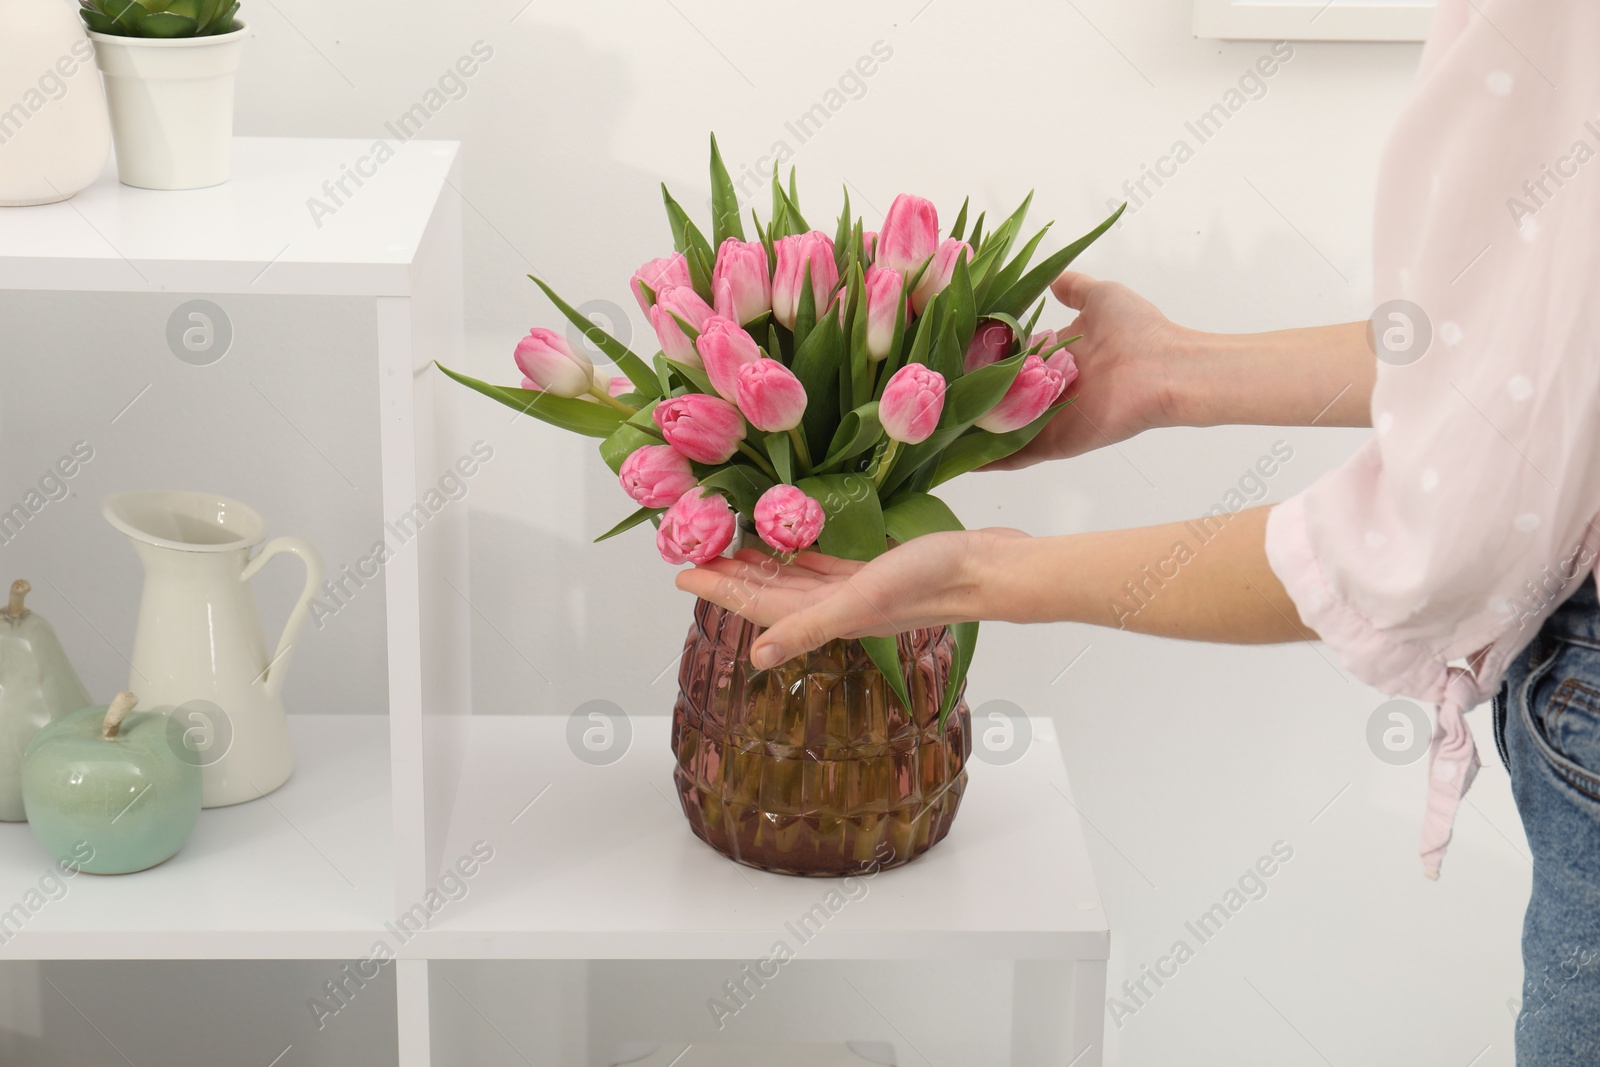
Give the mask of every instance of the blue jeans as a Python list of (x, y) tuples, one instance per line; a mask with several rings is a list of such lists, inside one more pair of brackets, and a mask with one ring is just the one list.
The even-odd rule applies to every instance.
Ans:
[(1592, 577), (1546, 621), (1535, 638), (1513, 663), (1494, 703), (1495, 737), (1505, 764), (1533, 858), (1533, 887), (1525, 918), (1522, 944), (1525, 973), (1522, 1008), (1516, 1020), (1515, 1043), (1518, 1067), (1593, 1067), (1600, 1062), (1600, 603)]

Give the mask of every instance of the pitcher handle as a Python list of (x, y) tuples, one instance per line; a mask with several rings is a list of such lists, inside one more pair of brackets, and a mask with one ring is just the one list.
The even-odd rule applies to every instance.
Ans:
[[(265, 690), (276, 696), (281, 690), (295, 640), (309, 613), (310, 604), (323, 581), (324, 567), (320, 553), (309, 543), (294, 537), (279, 537), (265, 544), (260, 551), (242, 570), (240, 582), (248, 582), (273, 556), (287, 552), (296, 555), (306, 567), (306, 580), (301, 596), (289, 614), (276, 649), (263, 674)], [(251, 682), (263, 680), (260, 676)]]

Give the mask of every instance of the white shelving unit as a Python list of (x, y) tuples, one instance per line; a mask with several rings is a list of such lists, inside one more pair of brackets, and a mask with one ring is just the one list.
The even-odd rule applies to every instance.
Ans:
[[(381, 942), (395, 955), (399, 1059), (407, 1067), (453, 1061), (447, 1048), (433, 1056), (431, 999), (448, 977), (429, 961), (750, 960), (762, 958), (834, 883), (774, 876), (731, 864), (694, 839), (676, 805), (665, 718), (634, 719), (631, 747), (603, 767), (579, 761), (567, 744), (565, 718), (474, 714), (470, 701), (465, 506), (439, 514), (385, 569), (388, 706), (386, 716), (292, 715), (299, 767), (287, 786), (260, 802), (207, 812), (194, 838), (173, 862), (125, 879), (83, 877), (0, 944), (0, 959), (367, 959)], [(459, 159), (455, 143), (410, 141), (320, 227), (305, 202), (371, 146), (362, 140), (237, 139), (234, 180), (220, 188), (173, 194), (124, 188), (110, 174), (68, 203), (0, 213), (0, 290), (366, 297), (375, 309), (382, 514), (404, 514), (444, 469), (453, 430), (435, 407), (433, 360), (455, 361), (462, 348)], [(870, 891), (830, 915), (796, 955), (819, 961), (1012, 961), (1011, 1057), (1017, 1065), (1099, 1064), (1109, 933), (1057, 744), (1042, 718), (1028, 753), (1004, 766), (974, 761), (963, 809), (948, 840), (914, 864), (870, 878)], [(24, 826), (0, 824), (0, 900), (16, 899), (49, 865)]]

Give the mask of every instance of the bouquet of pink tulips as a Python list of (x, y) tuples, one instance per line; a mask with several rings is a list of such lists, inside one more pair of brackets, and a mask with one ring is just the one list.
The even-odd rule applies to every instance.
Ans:
[[(515, 348), (522, 388), (495, 386), (445, 369), (446, 374), (506, 405), (568, 430), (601, 438), (600, 453), (638, 507), (599, 540), (652, 521), (660, 554), (671, 564), (704, 562), (726, 551), (742, 519), (773, 552), (786, 557), (812, 546), (844, 559), (869, 560), (897, 542), (962, 525), (932, 490), (951, 478), (1010, 454), (1031, 440), (1063, 404), (1077, 373), (1065, 336), (1035, 329), (1048, 283), (1117, 219), (1120, 209), (1085, 236), (1028, 268), (1048, 225), (1012, 252), (1030, 201), (986, 232), (981, 213), (968, 231), (966, 203), (943, 240), (933, 203), (908, 194), (897, 196), (877, 233), (851, 217), (848, 192), (833, 236), (811, 228), (802, 214), (792, 169), (786, 189), (774, 169), (771, 217), (765, 227), (752, 210), (753, 240), (745, 235), (734, 187), (711, 138), (712, 235), (710, 241), (662, 187), (676, 251), (636, 270), (630, 286), (661, 347), (648, 361), (599, 329), (535, 277), (534, 282), (622, 373), (608, 378), (558, 332), (535, 327)], [(902, 702), (910, 705), (893, 637), (867, 637), (861, 641)], [(970, 663), (978, 625), (953, 626), (956, 652), (942, 710), (948, 715)]]

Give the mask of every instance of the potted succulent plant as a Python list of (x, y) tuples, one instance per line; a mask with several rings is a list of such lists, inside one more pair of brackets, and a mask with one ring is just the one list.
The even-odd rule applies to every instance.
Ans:
[(246, 26), (237, 19), (238, 0), (80, 0), (80, 14), (87, 27), (106, 86), (119, 179), (130, 186), (166, 190), (209, 187), (227, 181), (231, 171), (234, 79)]
[[(987, 230), (981, 213), (969, 229), (966, 203), (943, 237), (934, 204), (915, 195), (898, 196), (876, 233), (851, 215), (848, 198), (832, 236), (806, 223), (791, 170), (787, 189), (773, 173), (771, 218), (747, 239), (734, 186), (711, 139), (712, 239), (663, 191), (676, 252), (643, 265), (631, 285), (662, 349), (647, 359), (634, 353), (534, 279), (559, 310), (612, 361), (621, 375), (611, 378), (556, 331), (535, 328), (515, 349), (522, 387), (501, 387), (445, 369), (449, 376), (518, 411), (601, 441), (600, 453), (638, 508), (600, 539), (651, 522), (658, 551), (671, 564), (707, 562), (737, 541), (787, 560), (815, 545), (826, 554), (864, 561), (912, 538), (962, 525), (933, 491), (941, 483), (1022, 448), (1066, 402), (1077, 371), (1063, 335), (1035, 329), (1048, 283), (1114, 223), (1121, 209), (1080, 239), (1029, 267), (1045, 231), (1017, 244), (1029, 202)], [(740, 616), (699, 600), (682, 657), (672, 733), (679, 801), (696, 835), (739, 862), (783, 873), (837, 876), (906, 863), (939, 841), (951, 826), (966, 780), (971, 721), (962, 695), (978, 624), (835, 642), (777, 667), (758, 671), (747, 657), (757, 629)]]

